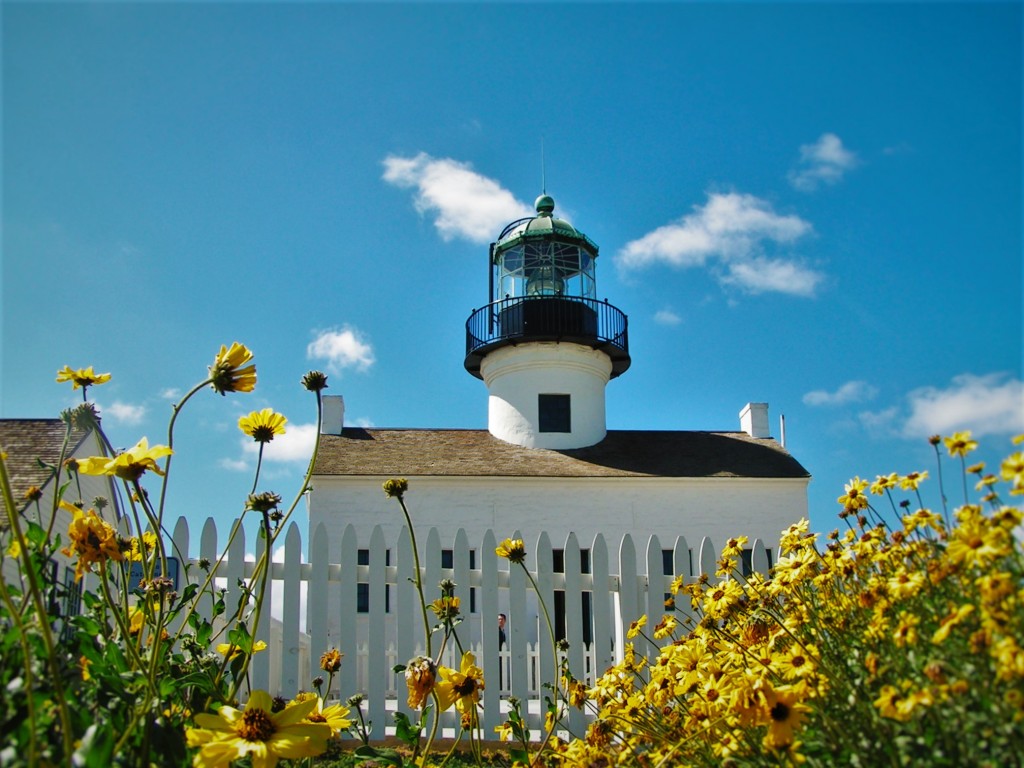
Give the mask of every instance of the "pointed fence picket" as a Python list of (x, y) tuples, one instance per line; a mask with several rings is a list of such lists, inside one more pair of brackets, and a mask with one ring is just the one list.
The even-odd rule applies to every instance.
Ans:
[[(438, 529), (431, 527), (419, 541), (423, 590), (428, 603), (437, 597), (440, 580), (452, 579), (465, 621), (457, 627), (463, 651), (472, 651), (485, 676), (481, 721), (486, 735), (502, 722), (509, 695), (521, 699), (530, 729), (537, 730), (543, 726), (545, 686), (562, 673), (552, 651), (547, 624), (530, 584), (531, 577), (552, 618), (564, 628), (566, 671), (589, 686), (622, 656), (631, 625), (644, 615), (649, 616), (648, 634), (661, 619), (674, 577), (690, 584), (703, 572), (714, 581), (717, 559), (714, 543), (705, 536), (695, 552), (681, 535), (669, 544), (649, 536), (639, 557), (633, 537), (627, 534), (611, 547), (600, 533), (586, 547), (572, 534), (555, 546), (546, 531), (526, 545), (529, 573), (494, 554), (498, 539), (492, 530), (473, 542), (462, 528), (444, 542)], [(393, 732), (393, 712), (410, 714), (403, 674), (393, 672), (394, 666), (425, 652), (422, 611), (415, 585), (410, 531), (404, 527), (390, 541), (381, 526), (374, 526), (368, 541), (360, 541), (356, 529), (348, 524), (337, 541), (321, 523), (313, 533), (304, 559), (300, 529), (293, 522), (284, 533), (280, 561), (269, 563), (268, 586), (254, 635), (269, 647), (252, 658), (252, 686), (287, 698), (312, 687), (312, 678), (329, 676), (319, 668), (322, 653), (336, 647), (345, 655), (327, 696), (343, 700), (356, 692), (364, 695), (364, 717), (374, 723), (373, 738)], [(192, 540), (188, 523), (182, 517), (173, 529), (173, 549), (186, 566), (179, 571), (188, 582), (202, 584), (209, 573), (198, 566), (199, 559), (209, 560), (214, 588), (224, 590), (227, 616), (234, 615), (264, 553), (265, 540), (258, 536), (247, 558), (245, 530), (236, 521), (222, 542), (212, 518), (203, 524), (195, 556), (188, 557)], [(759, 539), (751, 545), (750, 570), (767, 575), (772, 554)], [(572, 733), (583, 733), (587, 715), (570, 707), (566, 724)], [(446, 647), (441, 663), (458, 669), (460, 656), (454, 642)], [(499, 610), (507, 614), (506, 643), (500, 650), (496, 620)], [(689, 598), (681, 594), (675, 607), (681, 616), (693, 616)], [(454, 710), (443, 717), (442, 726), (453, 733), (458, 724)], [(207, 598), (200, 602), (199, 614), (210, 619), (212, 602)], [(432, 634), (432, 652), (438, 653), (442, 634)], [(564, 609), (561, 617), (554, 616), (556, 592)], [(637, 643), (637, 653), (653, 654), (648, 643)], [(428, 611), (428, 623), (437, 624), (435, 615)], [(251, 630), (255, 616), (246, 619)]]

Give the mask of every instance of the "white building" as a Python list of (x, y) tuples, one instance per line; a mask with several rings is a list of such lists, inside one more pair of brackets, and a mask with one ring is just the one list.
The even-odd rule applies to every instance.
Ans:
[[(344, 425), (343, 398), (328, 396), (309, 506), (311, 534), (323, 523), (335, 550), (347, 526), (354, 526), (363, 559), (373, 529), (379, 525), (387, 542), (396, 541), (404, 520), (395, 501), (386, 498), (380, 486), (390, 476), (409, 479), (408, 503), (421, 544), (429, 528), (438, 528), (444, 553), (462, 528), (471, 546), (470, 569), (478, 559), (476, 549), (489, 529), (500, 539), (519, 533), (529, 549), (545, 531), (557, 552), (571, 533), (585, 550), (599, 533), (614, 547), (626, 533), (643, 542), (653, 533), (669, 549), (680, 535), (696, 547), (707, 536), (720, 548), (730, 537), (744, 535), (773, 547), (783, 529), (807, 514), (808, 473), (769, 433), (767, 403), (749, 403), (741, 411), (738, 431), (606, 431), (605, 386), (630, 366), (626, 315), (596, 295), (595, 266), (599, 248), (570, 224), (553, 216), (554, 200), (544, 195), (537, 200), (537, 216), (510, 223), (490, 248), (491, 278), (489, 303), (472, 313), (467, 323), (466, 371), (483, 380), (489, 393), (488, 430), (358, 428)], [(477, 632), (482, 613), (494, 616), (503, 606), (472, 606), (471, 630)], [(369, 585), (359, 585), (361, 604), (369, 599)], [(436, 597), (435, 585), (427, 583), (428, 599)]]
[[(104, 454), (104, 450), (98, 435), (93, 431), (73, 429), (65, 442), (67, 427), (61, 419), (0, 419), (0, 447), (7, 455), (5, 463), (17, 512), (24, 523), (30, 522), (49, 528), (57, 485), (54, 469), (63, 459), (80, 459)], [(81, 475), (69, 484), (62, 498), (69, 503), (83, 502), (86, 509), (99, 507), (93, 501), (98, 498), (106, 499), (106, 506), (98, 509), (100, 516), (116, 526), (119, 506), (110, 477)], [(52, 565), (57, 580), (64, 584), (68, 593), (78, 594), (80, 590), (74, 579), (74, 562), (58, 550), (53, 554)], [(15, 558), (3, 556), (2, 576), (6, 583), (18, 583), (22, 579), (19, 564)], [(59, 508), (53, 530), (67, 544), (67, 532), (73, 515)], [(0, 502), (0, 529), (5, 543), (12, 537), (10, 523), (4, 505)], [(31, 500), (26, 496), (32, 488), (39, 490), (39, 501)], [(62, 469), (60, 481), (65, 484), (70, 478), (67, 469)]]

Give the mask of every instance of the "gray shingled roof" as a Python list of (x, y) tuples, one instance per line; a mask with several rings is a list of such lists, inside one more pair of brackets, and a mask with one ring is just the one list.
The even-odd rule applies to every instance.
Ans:
[(314, 475), (357, 476), (624, 477), (698, 477), (809, 478), (807, 470), (773, 439), (755, 439), (743, 432), (652, 431), (609, 431), (602, 443), (586, 448), (567, 450), (528, 449), (501, 441), (483, 430), (376, 429), (345, 428), (342, 435), (322, 435)]
[[(22, 496), (33, 485), (41, 488), (52, 478), (51, 470), (40, 466), (39, 459), (52, 466), (58, 462), (66, 431), (65, 423), (58, 419), (0, 419), (0, 446), (8, 454), (5, 463), (10, 480), (16, 505), (23, 508), (29, 504)], [(81, 430), (73, 430), (67, 452), (69, 456), (86, 439), (89, 433)], [(0, 502), (0, 528), (7, 528), (7, 516)]]

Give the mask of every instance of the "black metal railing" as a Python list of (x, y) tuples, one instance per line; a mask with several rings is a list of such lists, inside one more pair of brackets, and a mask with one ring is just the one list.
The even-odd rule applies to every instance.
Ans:
[(568, 341), (603, 349), (612, 357), (616, 375), (629, 367), (627, 315), (606, 301), (576, 297), (537, 296), (509, 298), (493, 302), (472, 312), (467, 322), (466, 368), (475, 373), (484, 354), (496, 347), (528, 341)]

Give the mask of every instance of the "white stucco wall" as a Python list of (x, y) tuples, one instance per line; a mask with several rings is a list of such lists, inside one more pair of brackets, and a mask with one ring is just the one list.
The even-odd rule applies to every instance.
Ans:
[[(515, 478), (409, 477), (409, 491), (405, 498), (422, 549), (430, 527), (438, 527), (443, 548), (451, 547), (458, 529), (465, 529), (471, 548), (478, 547), (486, 530), (491, 529), (499, 541), (520, 531), (529, 552), (534, 550), (540, 532), (547, 532), (555, 549), (562, 548), (569, 533), (575, 533), (582, 548), (589, 548), (598, 532), (604, 535), (613, 561), (622, 535), (630, 533), (641, 557), (650, 535), (657, 535), (664, 550), (673, 547), (678, 536), (684, 536), (696, 562), (702, 538), (709, 536), (718, 552), (731, 536), (746, 535), (752, 544), (758, 538), (775, 551), (781, 531), (807, 514), (807, 479), (661, 478)], [(394, 541), (405, 521), (397, 502), (384, 496), (381, 486), (386, 477), (357, 477), (315, 476), (309, 502), (311, 532), (322, 522), (329, 533), (331, 553), (338, 551), (346, 525), (354, 525), (361, 548), (367, 548), (374, 525), (381, 525), (387, 541)], [(479, 636), (479, 622), (506, 608), (501, 605), (482, 607), (482, 612), (468, 619), (471, 636)], [(329, 632), (336, 633), (338, 617), (331, 615)], [(530, 627), (529, 636), (536, 637), (536, 627)]]
[[(602, 352), (574, 343), (533, 342), (501, 348), (488, 354), (481, 364), (481, 374), (489, 390), (488, 429), (495, 437), (520, 446), (553, 449), (569, 449), (594, 445), (602, 440), (606, 433), (605, 408), (605, 391), (612, 369), (611, 359)], [(571, 433), (541, 432), (539, 428), (538, 395), (543, 394), (568, 394), (571, 399)]]

